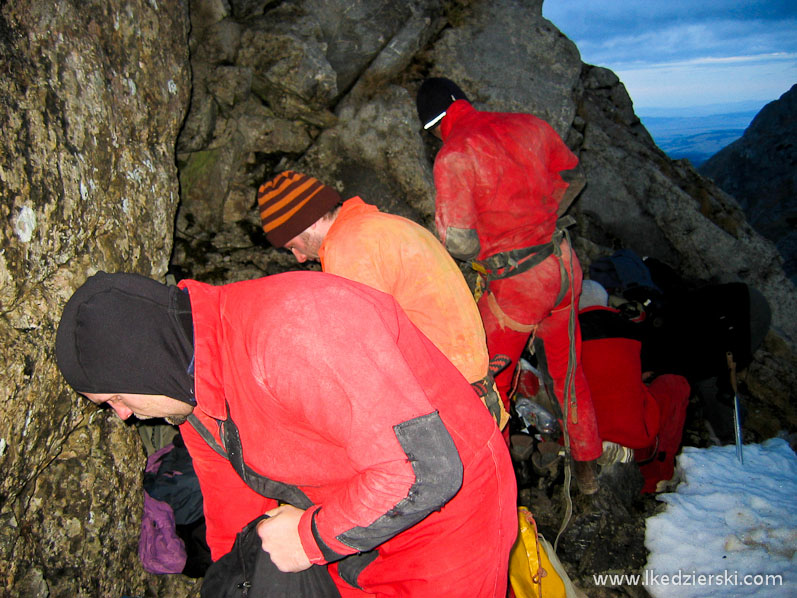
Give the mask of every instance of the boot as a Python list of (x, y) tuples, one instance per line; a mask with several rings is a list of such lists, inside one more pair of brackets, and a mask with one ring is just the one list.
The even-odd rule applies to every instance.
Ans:
[(634, 460), (634, 450), (616, 443), (609, 441), (602, 441), (602, 447), (603, 451), (601, 456), (597, 460), (597, 464), (601, 466), (607, 466), (616, 463), (629, 463)]
[(573, 474), (580, 492), (585, 495), (591, 495), (597, 492), (599, 488), (597, 477), (597, 467), (596, 460), (588, 461), (577, 461), (573, 460)]

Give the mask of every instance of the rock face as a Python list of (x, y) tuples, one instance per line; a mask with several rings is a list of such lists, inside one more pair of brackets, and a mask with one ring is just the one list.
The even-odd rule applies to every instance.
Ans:
[(784, 269), (793, 282), (797, 282), (797, 126), (794, 115), (797, 110), (797, 84), (778, 99), (766, 105), (753, 120), (742, 137), (713, 156), (699, 168), (700, 173), (713, 179), (720, 188), (737, 199), (752, 226), (761, 234), (775, 243), (784, 259)]
[(112, 0), (48, 3), (20, 0), (0, 6), (0, 183), (3, 219), (0, 259), (0, 332), (3, 368), (0, 387), (0, 596), (119, 596), (164, 591), (175, 583), (146, 574), (137, 562), (137, 545), (142, 499), (139, 489), (145, 456), (137, 437), (125, 425), (81, 401), (64, 385), (53, 360), (54, 331), (63, 304), (77, 285), (94, 271), (127, 269), (158, 277), (165, 273), (170, 252), (174, 214), (179, 198), (173, 147), (190, 97), (187, 7), (178, 1)]
[[(257, 185), (286, 167), (296, 168), (387, 210), (431, 226), (434, 207), (432, 168), (437, 141), (419, 131), (414, 95), (425, 75), (445, 75), (458, 81), (480, 109), (532, 111), (550, 122), (580, 157), (589, 186), (571, 209), (579, 222), (574, 241), (584, 264), (621, 246), (659, 258), (695, 280), (742, 280), (761, 289), (773, 306), (773, 329), (748, 372), (745, 388), (752, 402), (749, 430), (756, 440), (797, 426), (792, 390), (796, 388), (797, 294), (785, 275), (776, 248), (751, 228), (737, 202), (684, 162), (673, 162), (659, 151), (637, 118), (623, 86), (611, 71), (581, 63), (577, 48), (541, 15), (541, 0), (293, 0), (286, 2), (263, 0), (95, 0), (46, 3), (22, 0), (0, 5), (0, 133), (0, 181), (4, 218), (0, 274), (1, 335), (4, 364), (0, 410), (0, 577), (10, 596), (195, 596), (198, 587), (182, 576), (151, 577), (142, 571), (136, 558), (144, 452), (133, 428), (89, 406), (66, 387), (55, 366), (52, 346), (60, 311), (72, 291), (96, 270), (129, 270), (162, 279), (166, 272), (221, 284), (296, 268), (293, 257), (267, 246), (254, 205)], [(576, 529), (565, 551), (601, 572), (621, 565), (584, 550)]]

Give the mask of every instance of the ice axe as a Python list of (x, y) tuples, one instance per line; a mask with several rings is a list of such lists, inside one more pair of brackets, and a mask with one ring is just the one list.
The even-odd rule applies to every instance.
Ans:
[(742, 432), (741, 428), (740, 407), (738, 395), (736, 376), (736, 365), (732, 354), (729, 350), (726, 354), (727, 362), (730, 373), (730, 381), (734, 395), (733, 400), (733, 415), (736, 450), (736, 457), (743, 466)]

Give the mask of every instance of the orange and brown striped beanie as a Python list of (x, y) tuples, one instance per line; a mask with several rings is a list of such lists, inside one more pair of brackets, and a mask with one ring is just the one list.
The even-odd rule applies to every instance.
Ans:
[(301, 233), (341, 202), (341, 197), (334, 189), (307, 175), (288, 170), (283, 172), (260, 186), (257, 196), (262, 226), (268, 240), (274, 247), (282, 247), (289, 241)]

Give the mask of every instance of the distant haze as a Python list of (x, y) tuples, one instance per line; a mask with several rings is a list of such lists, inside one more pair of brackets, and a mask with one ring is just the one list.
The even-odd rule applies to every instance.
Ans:
[[(658, 116), (638, 114), (643, 124), (661, 149), (673, 159), (687, 158), (697, 167), (721, 149), (740, 138), (763, 104), (758, 109), (739, 112), (721, 113), (711, 113), (712, 108), (706, 107), (706, 114), (702, 116), (679, 116), (671, 109), (650, 109), (651, 114), (668, 114), (672, 116)], [(691, 115), (694, 111), (690, 109), (683, 109), (683, 113)]]
[(649, 117), (701, 117), (714, 115), (735, 114), (752, 114), (751, 119), (761, 108), (778, 97), (770, 99), (759, 99), (682, 107), (675, 107), (667, 105), (657, 106), (635, 106), (635, 111), (640, 118)]

